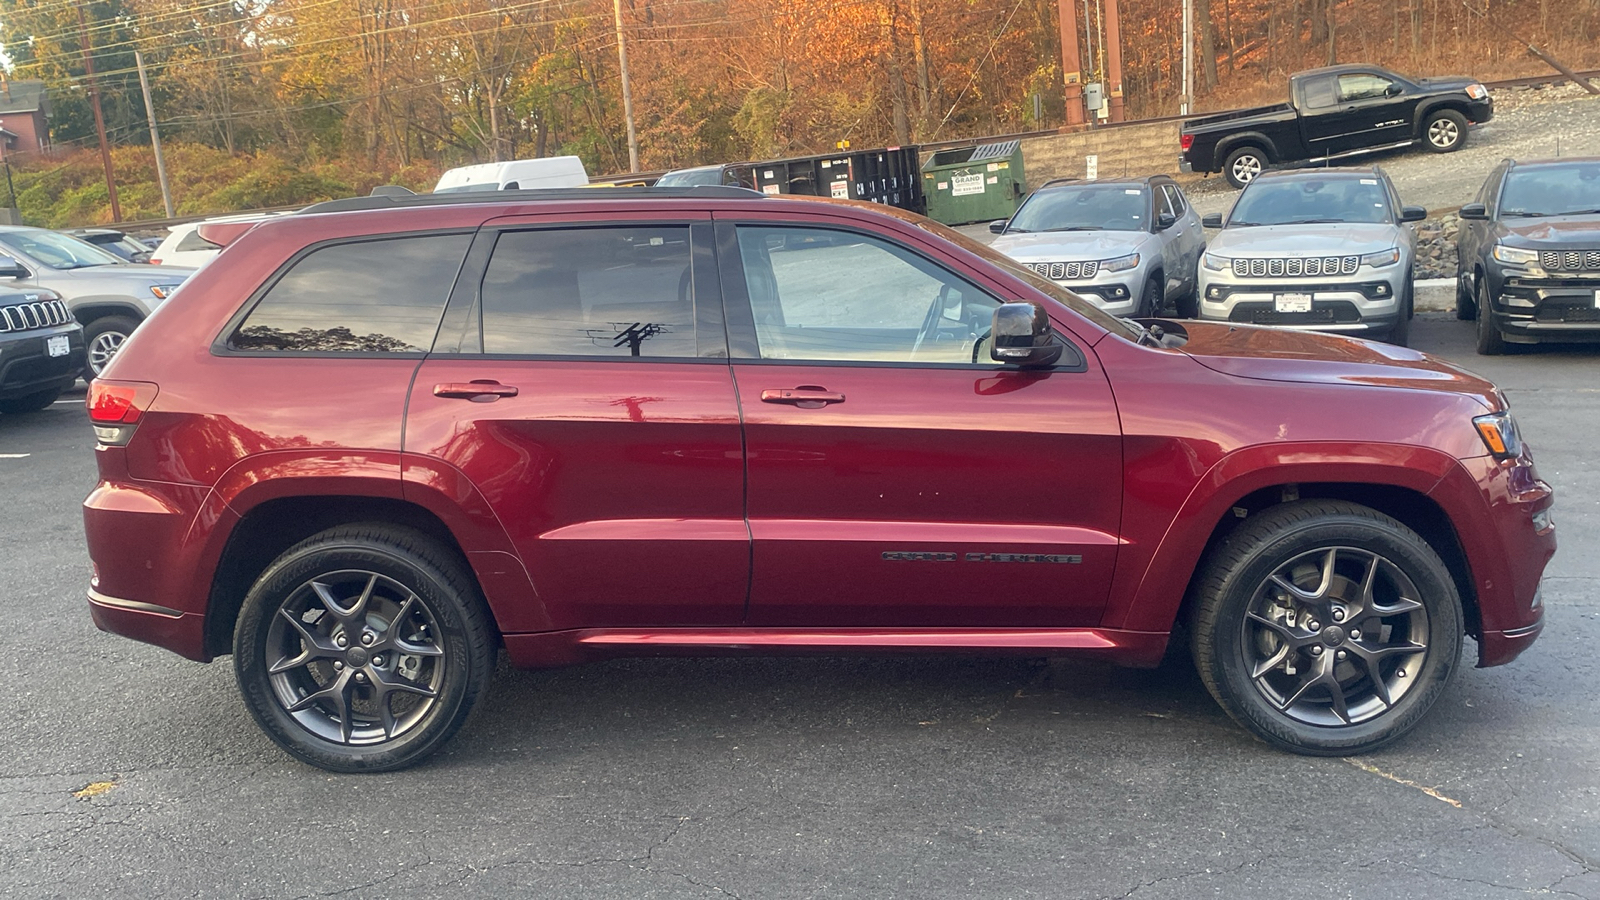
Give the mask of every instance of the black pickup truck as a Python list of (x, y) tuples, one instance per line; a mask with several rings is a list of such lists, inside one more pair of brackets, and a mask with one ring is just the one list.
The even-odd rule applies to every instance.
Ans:
[(1419, 144), (1434, 152), (1449, 152), (1462, 148), (1469, 127), (1491, 120), (1494, 106), (1486, 86), (1470, 78), (1409, 79), (1375, 66), (1344, 65), (1303, 71), (1290, 76), (1290, 102), (1184, 121), (1181, 133), (1181, 166), (1184, 171), (1221, 172), (1234, 187), (1242, 187), (1269, 165), (1339, 158), (1356, 154)]

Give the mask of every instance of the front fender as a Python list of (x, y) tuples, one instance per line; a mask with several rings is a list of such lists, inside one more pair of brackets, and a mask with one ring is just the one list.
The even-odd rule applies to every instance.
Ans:
[(1190, 582), (1215, 527), (1246, 496), (1261, 489), (1290, 484), (1325, 483), (1393, 486), (1426, 495), (1459, 464), (1447, 453), (1416, 446), (1348, 442), (1262, 444), (1236, 450), (1217, 461), (1196, 481), (1168, 524), (1130, 535), (1118, 559), (1117, 571), (1103, 626), (1140, 631), (1170, 631)]

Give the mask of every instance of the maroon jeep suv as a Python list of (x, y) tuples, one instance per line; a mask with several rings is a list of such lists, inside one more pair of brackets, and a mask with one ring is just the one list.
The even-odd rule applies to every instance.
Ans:
[(1540, 480), (1503, 397), (1492, 384), (1423, 353), (1357, 340), (1228, 324), (1120, 321), (977, 243), (919, 217), (865, 204), (763, 197), (736, 187), (525, 192), (340, 200), (207, 238), (229, 246), (131, 337), (89, 396), (101, 481), (84, 503), (96, 624), (203, 662), (231, 652), (244, 701), (267, 735), (300, 760), (334, 771), (380, 771), (410, 765), (444, 744), (486, 689), (500, 648), (519, 666), (553, 666), (612, 656), (735, 653), (960, 652), (1087, 656), (1151, 667), (1181, 633), (1207, 687), (1232, 717), (1268, 744), (1307, 754), (1353, 754), (1386, 744), (1414, 726), (1449, 683), (1468, 633), (1483, 667), (1512, 661), (1541, 631), (1540, 575), (1555, 549), (1550, 487)]

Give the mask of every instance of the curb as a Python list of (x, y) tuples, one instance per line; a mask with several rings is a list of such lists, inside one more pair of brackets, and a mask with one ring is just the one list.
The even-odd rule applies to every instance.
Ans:
[(1414, 281), (1414, 308), (1416, 312), (1436, 312), (1453, 311), (1455, 307), (1455, 296), (1456, 280), (1452, 278), (1433, 278)]

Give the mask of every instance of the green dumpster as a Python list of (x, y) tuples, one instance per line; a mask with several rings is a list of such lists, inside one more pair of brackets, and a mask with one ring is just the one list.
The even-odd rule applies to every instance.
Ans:
[(922, 168), (923, 188), (929, 218), (950, 225), (1006, 219), (1015, 213), (1024, 192), (1024, 173), (1020, 141), (1008, 141), (998, 143), (942, 150), (934, 153)]

